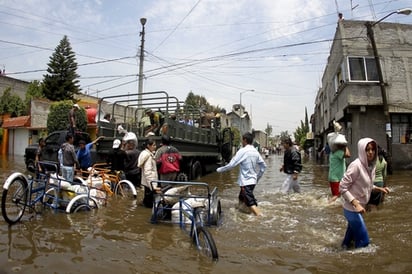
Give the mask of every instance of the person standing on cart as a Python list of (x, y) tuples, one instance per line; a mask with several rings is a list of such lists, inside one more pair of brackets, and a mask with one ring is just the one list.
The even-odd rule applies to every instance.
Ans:
[(261, 213), (257, 206), (258, 205), (253, 192), (256, 185), (265, 172), (266, 164), (260, 154), (253, 145), (253, 135), (247, 131), (242, 137), (242, 147), (227, 165), (217, 168), (216, 172), (223, 172), (231, 169), (240, 164), (238, 183), (240, 187), (239, 200), (239, 205), (245, 203), (256, 216), (260, 216)]
[(74, 136), (75, 136), (76, 126), (76, 115), (79, 110), (80, 110), (80, 106), (78, 104), (74, 104), (70, 110), (68, 115), (69, 121), (69, 132)]
[(75, 167), (79, 167), (80, 165), (77, 158), (75, 150), (73, 145), (74, 139), (73, 135), (69, 132), (66, 136), (66, 142), (62, 144), (61, 148), (62, 152), (62, 167), (61, 165), (62, 171), (62, 175), (67, 181), (72, 182), (73, 182), (75, 171)]

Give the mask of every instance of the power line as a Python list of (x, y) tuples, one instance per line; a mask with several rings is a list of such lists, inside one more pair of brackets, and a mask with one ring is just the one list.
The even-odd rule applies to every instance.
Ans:
[(194, 10), (198, 5), (201, 1), (202, 0), (198, 0), (198, 1), (191, 9), (186, 15), (176, 26), (160, 43), (153, 51), (154, 52), (172, 35), (177, 29), (186, 19)]

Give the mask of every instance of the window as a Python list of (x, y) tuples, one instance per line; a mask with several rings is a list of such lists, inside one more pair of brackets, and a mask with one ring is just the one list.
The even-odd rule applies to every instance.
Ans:
[(392, 143), (397, 144), (407, 144), (412, 143), (412, 114), (393, 114), (391, 115), (392, 119), (392, 125), (391, 123), (392, 131)]
[(353, 81), (379, 82), (379, 80), (376, 63), (375, 59), (372, 57), (348, 57), (349, 75), (350, 79), (348, 80)]

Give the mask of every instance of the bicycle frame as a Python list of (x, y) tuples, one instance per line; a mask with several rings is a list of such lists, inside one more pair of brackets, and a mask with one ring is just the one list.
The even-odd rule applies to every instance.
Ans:
[(135, 200), (137, 197), (137, 192), (136, 188), (133, 183), (126, 179), (122, 179), (119, 173), (112, 174), (110, 169), (108, 168), (106, 163), (97, 163), (92, 166), (91, 171), (87, 171), (79, 170), (83, 176), (76, 176), (76, 180), (77, 179), (83, 183), (84, 183), (88, 180), (84, 176), (84, 174), (91, 175), (96, 175), (100, 176), (104, 180), (108, 179), (106, 180), (110, 181), (110, 189), (103, 189), (111, 196), (115, 194), (123, 196), (127, 196), (125, 189), (130, 190), (133, 197)]
[[(43, 180), (39, 179), (31, 178), (30, 179), (24, 175), (25, 174), (19, 172), (15, 172), (9, 176), (3, 186), (3, 190), (8, 190), (10, 186), (10, 185), (13, 181), (18, 179), (22, 180), (26, 183), (27, 187), (23, 191), (24, 194), (27, 195), (27, 200), (23, 203), (18, 202), (18, 204), (20, 204), (24, 206), (27, 206), (33, 209), (34, 209), (35, 204), (42, 200), (45, 193), (46, 183), (47, 179), (46, 174), (42, 174), (40, 175)], [(37, 186), (33, 186), (33, 183), (39, 183), (40, 185), (36, 187)], [(36, 194), (36, 198), (32, 199), (33, 194)]]
[[(16, 172), (10, 175), (6, 180), (3, 186), (3, 193), (1, 201), (2, 214), (5, 220), (10, 224), (17, 223), (24, 215), (26, 207), (33, 209), (37, 213), (35, 206), (38, 204), (49, 207), (55, 210), (63, 210), (67, 213), (75, 212), (82, 210), (99, 207), (97, 201), (90, 196), (89, 188), (86, 186), (76, 186), (57, 175), (58, 169), (56, 164), (52, 162), (39, 162), (45, 172), (36, 174), (34, 178), (30, 176), (26, 176), (20, 172)], [(80, 192), (73, 189), (62, 188), (62, 183), (71, 186), (82, 188)], [(63, 193), (73, 193), (72, 197), (66, 199), (59, 197)]]
[[(188, 234), (199, 251), (217, 261), (218, 255), (216, 245), (210, 232), (206, 229), (205, 225), (209, 226), (213, 224), (212, 220), (220, 218), (220, 202), (217, 198), (217, 190), (216, 188), (211, 192), (207, 183), (199, 182), (186, 182), (164, 181), (154, 181), (150, 183), (153, 187), (155, 183), (163, 187), (161, 193), (155, 194), (151, 220), (152, 223), (156, 223), (167, 215), (167, 211), (170, 211), (170, 222), (178, 224), (180, 228)], [(218, 216), (212, 216), (213, 212), (219, 212)], [(212, 207), (216, 207), (217, 210), (211, 210)], [(172, 208), (169, 204), (173, 204)], [(177, 212), (179, 215), (173, 214)], [(217, 220), (215, 224), (219, 223)], [(199, 191), (194, 194), (193, 192)]]

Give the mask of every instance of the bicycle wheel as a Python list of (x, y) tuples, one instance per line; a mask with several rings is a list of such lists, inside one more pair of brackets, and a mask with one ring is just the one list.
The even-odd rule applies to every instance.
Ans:
[(8, 189), (3, 190), (1, 206), (2, 212), (3, 217), (8, 224), (14, 224), (18, 222), (22, 217), (24, 213), (27, 204), (28, 194), (28, 185), (26, 181), (19, 177), (15, 177), (9, 185)]
[(121, 181), (116, 184), (115, 193), (120, 196), (126, 198), (135, 199), (137, 198), (135, 186), (130, 182), (125, 181)]
[(213, 238), (211, 234), (205, 227), (199, 226), (196, 229), (196, 235), (193, 236), (193, 240), (201, 254), (202, 254), (213, 259), (213, 260), (217, 260), (218, 258), (218, 253), (216, 245)]

